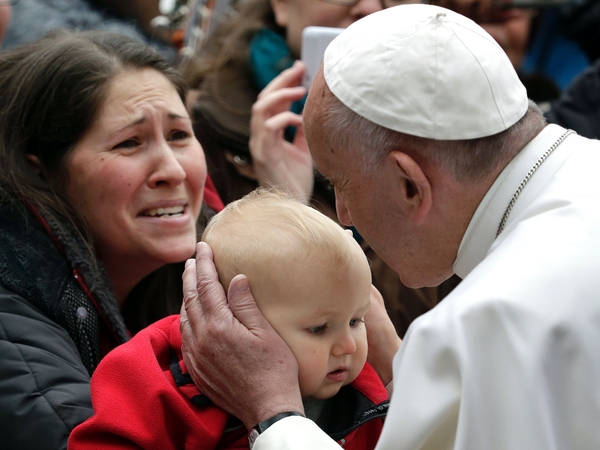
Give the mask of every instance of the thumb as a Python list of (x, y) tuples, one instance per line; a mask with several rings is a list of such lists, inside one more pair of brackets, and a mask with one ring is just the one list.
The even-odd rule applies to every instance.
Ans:
[(243, 275), (238, 275), (231, 280), (228, 292), (228, 301), (232, 312), (237, 319), (250, 331), (271, 329), (271, 327), (258, 308), (255, 300), (250, 290), (247, 277)]
[(296, 133), (294, 139), (294, 145), (295, 145), (299, 148), (304, 150), (304, 149), (308, 150), (308, 146), (305, 135), (302, 122), (300, 124), (296, 126)]

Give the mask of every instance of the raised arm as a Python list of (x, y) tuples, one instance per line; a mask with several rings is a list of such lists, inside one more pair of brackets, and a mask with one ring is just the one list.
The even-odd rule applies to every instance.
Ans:
[[(305, 68), (303, 63), (297, 61), (291, 68), (284, 71), (277, 77), (259, 94), (258, 99), (252, 108), (251, 129), (251, 135), (249, 145), (259, 183), (263, 187), (277, 186), (290, 192), (299, 198), (307, 202), (312, 194), (314, 181), (314, 173), (313, 164), (303, 132), (301, 116), (290, 111), (290, 107), (293, 102), (302, 98), (306, 93), (306, 89), (299, 85), (304, 74)], [(288, 142), (284, 137), (284, 130), (289, 126), (296, 127), (296, 134), (293, 142)]]

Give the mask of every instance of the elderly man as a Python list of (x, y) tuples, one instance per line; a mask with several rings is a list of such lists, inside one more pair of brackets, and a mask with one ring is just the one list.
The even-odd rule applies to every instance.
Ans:
[[(439, 305), (413, 322), (393, 363), (394, 393), (377, 449), (600, 449), (600, 350), (600, 185), (596, 179), (600, 160), (600, 144), (555, 125), (546, 125), (540, 112), (529, 100), (506, 55), (487, 33), (469, 19), (445, 9), (425, 4), (395, 7), (366, 17), (344, 31), (327, 49), (322, 70), (311, 88), (304, 115), (304, 128), (316, 168), (335, 185), (339, 219), (354, 226), (409, 287), (436, 285), (456, 272), (464, 281)], [(245, 277), (239, 275), (229, 290), (229, 304), (217, 287), (209, 248), (200, 245), (196, 265), (189, 262), (184, 278), (186, 316), (181, 319), (187, 366), (197, 384), (212, 399), (244, 421), (256, 450), (340, 448), (303, 416), (293, 359), (255, 308)], [(386, 384), (390, 379), (391, 353), (398, 345), (377, 308), (378, 325), (368, 321), (371, 360)]]

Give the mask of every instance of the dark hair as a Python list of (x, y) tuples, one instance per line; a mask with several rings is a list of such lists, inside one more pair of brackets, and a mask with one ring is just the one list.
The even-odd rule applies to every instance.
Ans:
[[(61, 30), (52, 32), (39, 40), (0, 55), (0, 168), (0, 201), (11, 201), (15, 206), (25, 209), (23, 200), (34, 205), (43, 216), (49, 215), (71, 224), (86, 244), (94, 269), (98, 270), (92, 238), (84, 218), (79, 215), (65, 194), (68, 155), (91, 127), (105, 99), (112, 80), (125, 71), (153, 69), (164, 75), (173, 84), (184, 104), (187, 86), (181, 75), (157, 53), (145, 45), (126, 36), (106, 31), (76, 32)], [(136, 331), (151, 321), (179, 311), (181, 300), (181, 265), (167, 265), (145, 279), (147, 289), (130, 294), (126, 302), (136, 305), (132, 317), (138, 315), (149, 319), (146, 323), (132, 327), (125, 316), (131, 331)], [(150, 279), (167, 279), (167, 284), (160, 283), (164, 289), (160, 295), (151, 289)], [(27, 160), (29, 154), (39, 159), (41, 167), (37, 170)]]
[[(85, 32), (81, 33), (59, 30), (51, 33), (37, 41), (17, 48), (0, 56), (0, 185), (1, 193), (21, 193), (39, 208), (56, 212), (77, 224), (81, 230), (82, 224), (63, 194), (66, 176), (66, 157), (91, 126), (105, 98), (111, 80), (122, 71), (150, 68), (159, 71), (172, 82), (184, 102), (187, 89), (182, 77), (157, 53), (143, 44), (123, 35), (107, 32)], [(40, 160), (42, 173), (41, 177), (27, 160), (27, 155), (33, 155)]]
[(246, 0), (236, 2), (231, 16), (224, 20), (211, 35), (202, 48), (200, 53), (185, 70), (184, 74), (191, 87), (198, 88), (207, 75), (214, 75), (219, 83), (225, 85), (231, 80), (249, 72), (249, 43), (256, 32), (265, 27), (284, 35), (286, 30), (276, 24), (275, 17), (270, 0)]

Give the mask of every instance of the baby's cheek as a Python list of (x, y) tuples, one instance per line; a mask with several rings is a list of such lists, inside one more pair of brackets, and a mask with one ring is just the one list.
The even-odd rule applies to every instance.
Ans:
[(310, 395), (320, 386), (327, 373), (327, 362), (317, 350), (307, 350), (302, 354), (295, 355), (298, 362), (299, 372), (299, 381), (301, 392), (303, 396)]

